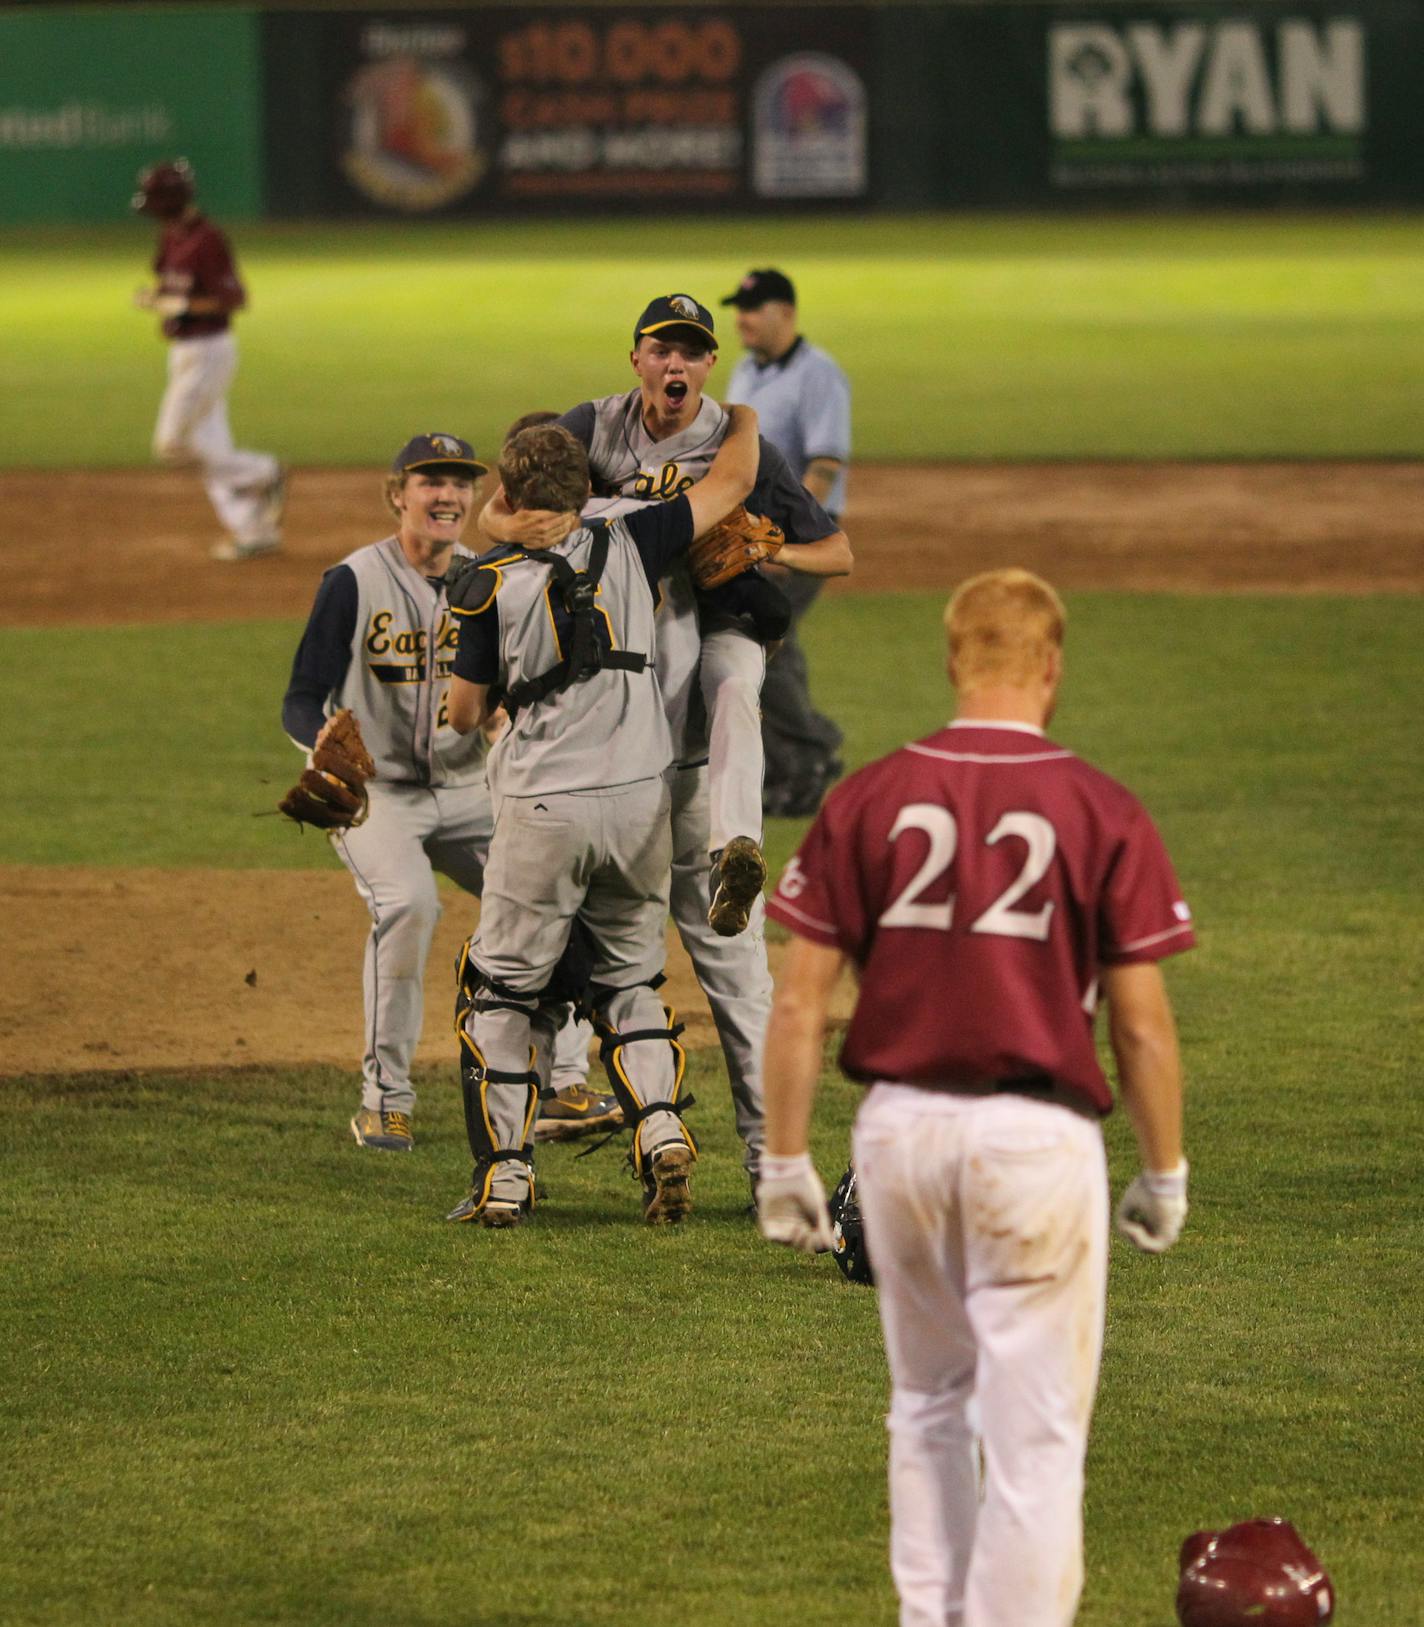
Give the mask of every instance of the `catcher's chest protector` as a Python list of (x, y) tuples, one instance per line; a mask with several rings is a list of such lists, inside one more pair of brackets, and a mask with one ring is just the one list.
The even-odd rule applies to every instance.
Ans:
[(527, 552), (528, 559), (548, 567), (553, 574), (550, 598), (556, 593), (572, 625), (563, 659), (538, 676), (518, 681), (506, 691), (506, 704), (512, 711), (540, 700), (575, 683), (584, 682), (606, 666), (640, 673), (647, 667), (647, 654), (614, 648), (608, 618), (596, 602), (608, 555), (609, 545), (607, 521), (592, 521), (587, 525), (593, 537), (587, 569), (577, 572), (562, 556), (546, 551)]

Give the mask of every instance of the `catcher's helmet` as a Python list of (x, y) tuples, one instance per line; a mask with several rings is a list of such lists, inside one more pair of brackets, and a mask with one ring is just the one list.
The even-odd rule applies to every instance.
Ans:
[(858, 1201), (856, 1173), (852, 1164), (844, 1173), (829, 1202), (833, 1240), (833, 1259), (847, 1280), (868, 1285), (875, 1281), (866, 1242), (864, 1222)]
[(138, 188), (131, 200), (131, 207), (138, 212), (153, 215), (161, 219), (176, 219), (193, 199), (195, 192), (195, 180), (192, 168), (185, 157), (153, 164), (138, 173)]
[(1333, 1618), (1334, 1588), (1321, 1563), (1286, 1519), (1274, 1518), (1245, 1521), (1220, 1532), (1199, 1531), (1186, 1538), (1178, 1555), (1181, 1574), (1176, 1602), (1178, 1618), (1183, 1627), (1319, 1627)]

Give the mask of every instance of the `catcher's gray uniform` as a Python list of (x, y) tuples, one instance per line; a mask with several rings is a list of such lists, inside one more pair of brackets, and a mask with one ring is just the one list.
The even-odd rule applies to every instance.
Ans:
[[(689, 571), (680, 561), (665, 580), (657, 620), (657, 671), (673, 739), (672, 799), (674, 864), (671, 889), (671, 912), (712, 1011), (726, 1060), (746, 1169), (755, 1180), (762, 1143), (761, 1049), (773, 993), (764, 940), (764, 908), (758, 898), (746, 932), (722, 938), (708, 925), (709, 854), (738, 834), (761, 838), (762, 761), (759, 692), (765, 669), (765, 651), (742, 622), (713, 616), (702, 622)], [(728, 432), (727, 414), (708, 397), (687, 431), (654, 441), (643, 422), (640, 392), (636, 389), (579, 405), (559, 420), (589, 449), (590, 471), (605, 514), (675, 498), (704, 476)], [(791, 474), (783, 457), (762, 438), (757, 482), (745, 506), (781, 525), (790, 546), (834, 534), (839, 527)]]
[[(468, 1006), (462, 1021), (467, 1121), (476, 1162), (471, 1198), (451, 1218), (467, 1218), (485, 1205), (526, 1207), (534, 1199), (530, 1135), (537, 1090), (548, 1081), (549, 1037), (562, 1015), (567, 992), (549, 987), (578, 917), (591, 936), (592, 981), (612, 1077), (634, 1134), (633, 1161), (640, 1175), (669, 1141), (691, 1144), (676, 1107), (684, 1056), (654, 987), (661, 978), (672, 854), (666, 772), (673, 744), (652, 661), (657, 578), (693, 538), (691, 508), (685, 501), (590, 528), (585, 524), (550, 551), (494, 549), (455, 597), (459, 636), (455, 673), (475, 684), (498, 685), (515, 705), (513, 724), (489, 754), (489, 773), (496, 811), (480, 924), (469, 946)], [(608, 539), (594, 619), (602, 617), (604, 665), (590, 676), (532, 700), (519, 698), (522, 683), (543, 677), (569, 656), (573, 633), (546, 554), (558, 556), (577, 572), (588, 570), (599, 529)]]
[(332, 846), (347, 868), (372, 918), (363, 971), (365, 1018), (362, 1104), (371, 1111), (409, 1113), (415, 1105), (409, 1070), (423, 1022), (423, 980), (428, 952), (441, 909), (434, 872), (438, 870), (478, 897), (493, 820), (484, 767), (486, 744), (479, 731), (461, 738), (445, 721), (445, 705), (457, 637), (441, 582), (421, 575), (393, 536), (354, 551), (324, 576), (297, 654), (283, 708), (284, 727), (296, 743), (309, 750), (325, 716), (347, 706), (355, 713), (378, 772), (367, 788), (371, 814), (361, 826), (331, 833)]

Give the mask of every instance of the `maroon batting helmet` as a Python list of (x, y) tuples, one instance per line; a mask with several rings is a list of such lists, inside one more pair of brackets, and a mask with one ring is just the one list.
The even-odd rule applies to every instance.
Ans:
[(155, 163), (138, 174), (138, 188), (131, 200), (131, 207), (138, 212), (152, 215), (162, 219), (176, 219), (193, 199), (195, 192), (195, 180), (192, 168), (185, 158)]
[(1175, 1607), (1182, 1627), (1317, 1627), (1332, 1620), (1335, 1602), (1333, 1585), (1323, 1566), (1287, 1520), (1276, 1518), (1245, 1521), (1220, 1532), (1199, 1531), (1186, 1538), (1179, 1553), (1180, 1579)]

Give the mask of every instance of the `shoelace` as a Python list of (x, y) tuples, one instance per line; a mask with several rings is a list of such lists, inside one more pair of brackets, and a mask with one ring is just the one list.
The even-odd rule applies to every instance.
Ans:
[(409, 1114), (393, 1111), (381, 1115), (384, 1129), (390, 1132), (407, 1136), (411, 1134)]

